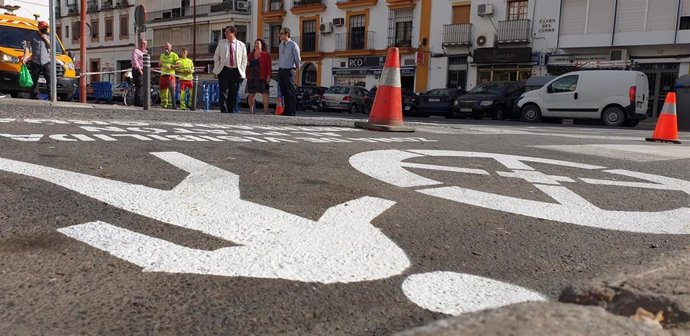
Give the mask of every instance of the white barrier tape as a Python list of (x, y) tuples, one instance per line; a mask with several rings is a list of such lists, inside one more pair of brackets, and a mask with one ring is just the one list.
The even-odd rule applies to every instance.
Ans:
[(80, 76), (84, 76), (102, 74), (116, 73), (132, 71), (132, 67), (128, 69), (113, 71), (96, 72), (92, 72), (80, 73)]
[[(168, 74), (164, 74), (170, 76), (175, 76), (173, 77), (180, 79), (178, 78), (182, 78), (179, 75), (175, 74), (174, 75)], [(151, 69), (151, 71), (156, 73), (163, 74), (161, 71), (153, 69)]]

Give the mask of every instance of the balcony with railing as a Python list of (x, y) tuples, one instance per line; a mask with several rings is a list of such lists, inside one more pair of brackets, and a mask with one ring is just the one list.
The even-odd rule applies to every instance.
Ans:
[[(209, 4), (196, 5), (196, 17), (199, 18), (218, 15), (232, 14), (245, 15), (251, 15), (250, 2), (245, 0), (227, 0), (225, 1)], [(194, 6), (188, 6), (150, 12), (148, 14), (148, 19), (147, 23), (152, 23), (185, 19), (192, 19), (194, 15)]]
[(102, 0), (101, 3), (101, 10), (104, 10), (113, 9), (113, 1), (111, 0)]
[(283, 11), (284, 3), (283, 5), (283, 0), (272, 0), (268, 1), (265, 1), (264, 4), (263, 8), (263, 12), (268, 12)]
[(317, 33), (312, 35), (298, 36), (291, 36), (290, 38), (298, 44), (303, 55), (301, 56), (309, 56), (310, 52), (313, 54), (310, 56), (318, 56), (312, 53), (322, 53), (324, 50), (321, 42), (320, 35)]
[(99, 10), (98, 1), (96, 0), (91, 0), (87, 2), (87, 13), (97, 13)]
[(347, 33), (335, 34), (335, 51), (345, 51), (366, 50), (370, 50), (374, 49), (375, 45), (374, 39), (375, 33), (374, 31), (366, 31), (368, 32), (354, 33), (353, 32)]
[(80, 15), (78, 7), (76, 3), (70, 3), (72, 4), (67, 4), (67, 15), (71, 16), (72, 15)]
[(116, 0), (115, 8), (120, 8), (130, 6), (132, 6), (134, 2), (134, 0)]
[(273, 0), (269, 1), (265, 1), (264, 4), (261, 15), (263, 16), (264, 22), (274, 22), (278, 21), (282, 22), (283, 19), (286, 13), (283, 0)]
[(528, 19), (518, 20), (498, 21), (498, 35), (497, 39), (498, 43), (528, 43), (530, 40), (530, 33), (531, 25), (530, 27), (531, 20)]
[(348, 9), (356, 7), (371, 6), (376, 6), (378, 0), (337, 0), (336, 2), (336, 6), (341, 9)]
[(466, 23), (464, 24), (450, 24), (444, 25), (444, 28), (442, 44), (444, 46), (467, 46), (472, 45), (472, 24)]
[(412, 46), (412, 40), (411, 36), (405, 36), (401, 37), (394, 35), (390, 35), (389, 37), (388, 35), (387, 46), (390, 47), (407, 48), (411, 48)]
[(321, 0), (294, 0), (293, 6), (290, 11), (294, 14), (299, 14), (317, 12), (321, 12), (325, 11), (326, 7), (325, 1)]

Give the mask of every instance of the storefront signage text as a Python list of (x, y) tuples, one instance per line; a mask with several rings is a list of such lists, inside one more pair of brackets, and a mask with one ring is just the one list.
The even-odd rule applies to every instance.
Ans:
[(539, 20), (539, 26), (540, 26), (538, 30), (539, 33), (544, 33), (555, 32), (556, 28), (555, 26), (556, 24), (556, 19), (550, 18), (543, 18)]

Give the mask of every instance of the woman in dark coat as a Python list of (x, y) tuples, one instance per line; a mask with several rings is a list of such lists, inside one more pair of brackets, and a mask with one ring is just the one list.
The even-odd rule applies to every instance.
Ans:
[(267, 50), (267, 44), (261, 39), (257, 39), (254, 44), (254, 49), (248, 56), (248, 61), (246, 71), (247, 76), (246, 93), (248, 93), (250, 113), (254, 115), (255, 95), (258, 93), (262, 94), (263, 102), (264, 114), (268, 114), (269, 98), (269, 86), (272, 72), (270, 55)]

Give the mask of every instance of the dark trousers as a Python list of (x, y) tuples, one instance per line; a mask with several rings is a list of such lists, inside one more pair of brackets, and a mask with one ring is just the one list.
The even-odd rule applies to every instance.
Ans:
[(218, 76), (220, 95), (220, 109), (221, 113), (232, 113), (237, 103), (237, 97), (240, 85), (243, 80), (237, 68), (224, 67)]
[(137, 106), (142, 106), (143, 104), (143, 90), (144, 92), (143, 85), (143, 75), (138, 72), (140, 71), (136, 70), (132, 70), (132, 77), (135, 91), (134, 96), (134, 105)]
[(36, 63), (32, 62), (28, 62), (27, 66), (28, 66), (33, 82), (31, 97), (32, 99), (36, 99), (40, 93), (38, 79), (40, 74), (44, 74), (43, 75), (46, 81), (46, 87), (50, 89), (50, 62), (44, 65), (40, 65)]
[(295, 74), (295, 69), (290, 69), (280, 68), (278, 74), (278, 81), (280, 89), (281, 95), (283, 96), (285, 103), (285, 108), (284, 115), (296, 115), (297, 100), (296, 95), (296, 86), (294, 82)]

